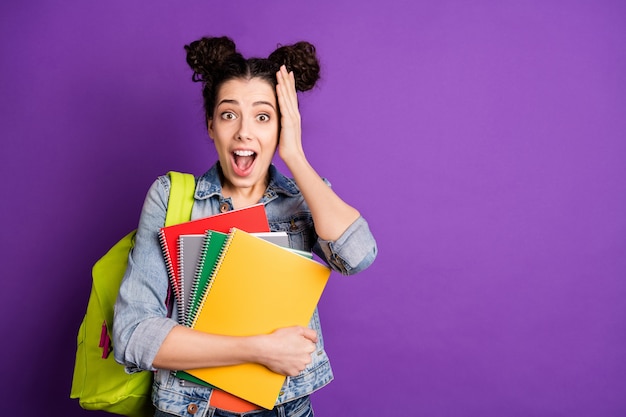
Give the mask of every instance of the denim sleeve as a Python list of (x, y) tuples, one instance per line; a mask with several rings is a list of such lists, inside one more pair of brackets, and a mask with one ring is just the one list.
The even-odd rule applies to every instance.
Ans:
[(126, 366), (128, 373), (140, 370), (154, 370), (152, 362), (163, 341), (172, 328), (177, 325), (176, 321), (167, 317), (167, 309), (166, 300), (169, 289), (167, 272), (160, 245), (158, 232), (164, 223), (169, 192), (169, 178), (162, 177), (153, 183), (147, 194), (142, 210), (136, 234), (134, 247), (129, 255), (127, 269), (120, 288), (114, 310), (113, 337), (114, 356), (117, 362)]
[(367, 221), (361, 216), (335, 241), (326, 241), (319, 238), (314, 250), (315, 253), (326, 260), (333, 269), (344, 275), (352, 275), (364, 270), (372, 264), (376, 257), (377, 253), (377, 247), (376, 242), (369, 228)]

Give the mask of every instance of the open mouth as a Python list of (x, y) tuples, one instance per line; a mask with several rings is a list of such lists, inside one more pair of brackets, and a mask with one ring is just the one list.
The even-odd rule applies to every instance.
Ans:
[(235, 150), (233, 153), (233, 164), (236, 174), (239, 175), (244, 176), (249, 174), (253, 166), (256, 159), (257, 154), (250, 150)]

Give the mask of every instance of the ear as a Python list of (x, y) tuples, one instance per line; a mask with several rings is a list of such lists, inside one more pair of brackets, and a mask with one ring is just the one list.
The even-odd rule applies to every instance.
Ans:
[(213, 136), (214, 138), (213, 131), (213, 119), (208, 119), (207, 124), (207, 129), (209, 137), (212, 140), (210, 141), (214, 141)]

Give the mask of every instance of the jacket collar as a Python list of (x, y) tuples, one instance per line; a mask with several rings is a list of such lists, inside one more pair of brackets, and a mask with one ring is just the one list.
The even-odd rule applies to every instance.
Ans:
[[(222, 197), (222, 189), (220, 179), (220, 171), (219, 162), (217, 162), (204, 174), (198, 178), (196, 187), (195, 198), (199, 200), (203, 200), (215, 196)], [(269, 168), (269, 184), (264, 198), (269, 198), (278, 194), (283, 194), (291, 197), (301, 194), (295, 182), (291, 179), (286, 177), (278, 171), (272, 163)]]

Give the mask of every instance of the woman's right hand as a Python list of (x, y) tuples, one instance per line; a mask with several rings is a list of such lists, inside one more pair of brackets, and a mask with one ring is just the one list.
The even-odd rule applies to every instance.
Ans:
[(257, 361), (272, 371), (279, 374), (289, 376), (296, 376), (305, 369), (306, 366), (311, 363), (312, 359), (311, 354), (316, 350), (317, 334), (314, 330), (309, 328), (300, 326), (281, 328), (266, 336), (261, 336), (262, 347), (260, 350), (261, 354)]

